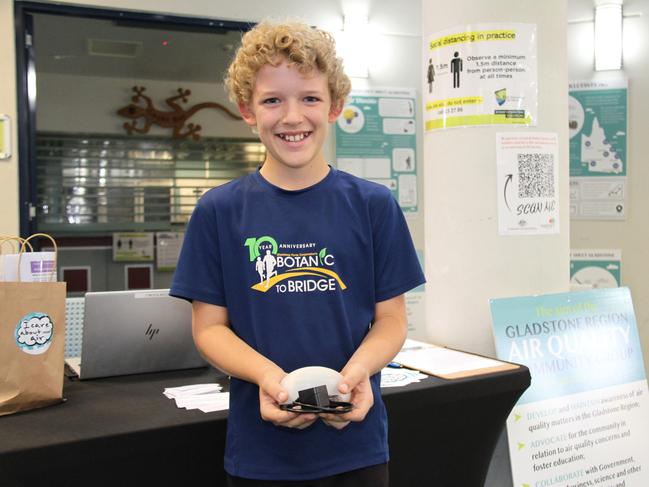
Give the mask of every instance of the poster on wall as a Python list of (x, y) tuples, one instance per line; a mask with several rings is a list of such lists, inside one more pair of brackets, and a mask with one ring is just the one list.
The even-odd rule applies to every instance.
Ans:
[[(422, 284), (417, 287), (405, 293), (406, 310), (408, 325), (408, 337), (412, 339), (427, 340), (427, 335), (425, 327), (425, 284)], [(417, 255), (422, 269), (425, 269), (424, 260), (424, 253), (420, 250), (416, 250)]]
[(569, 84), (570, 185), (570, 214), (572, 219), (595, 220), (623, 220), (626, 216), (626, 199), (628, 162), (627, 157), (627, 94), (628, 82), (624, 79), (616, 80), (576, 81)]
[(184, 232), (156, 232), (156, 267), (158, 271), (172, 271), (176, 268), (183, 242), (184, 238)]
[(619, 287), (621, 284), (621, 249), (571, 249), (570, 268), (571, 287), (596, 288), (604, 288)]
[(419, 164), (416, 147), (416, 99), (414, 90), (407, 88), (373, 88), (375, 89), (353, 90), (336, 124), (336, 161), (339, 169), (365, 179), (384, 185), (389, 188), (405, 213), (414, 213), (418, 211), (418, 168)]
[(125, 233), (113, 233), (113, 261), (118, 262), (140, 262), (153, 261), (154, 257), (154, 233), (150, 232), (132, 233)]
[(514, 407), (507, 421), (507, 430), (514, 486), (569, 486), (646, 487), (649, 482), (649, 398), (641, 347), (630, 293), (627, 287), (528, 297), (521, 297), (491, 300), (491, 311), (498, 358), (527, 365), (533, 382)]
[(424, 115), (426, 132), (444, 128), (502, 124), (507, 125), (537, 125), (537, 48), (536, 25), (519, 23), (486, 23), (460, 26), (428, 35), (424, 48)]
[(529, 235), (554, 234), (559, 232), (558, 175), (558, 135), (554, 133), (524, 133), (496, 133), (498, 218), (500, 235)]

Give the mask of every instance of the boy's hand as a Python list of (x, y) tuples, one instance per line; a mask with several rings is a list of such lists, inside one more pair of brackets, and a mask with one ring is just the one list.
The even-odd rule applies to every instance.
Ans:
[(374, 399), (370, 381), (369, 380), (369, 373), (367, 369), (358, 363), (349, 363), (341, 372), (343, 377), (339, 386), (339, 390), (343, 395), (351, 391), (351, 402), (354, 408), (349, 413), (343, 414), (319, 414), (319, 417), (328, 425), (340, 430), (353, 421), (358, 422), (363, 421), (369, 410), (374, 405)]
[(303, 414), (293, 413), (280, 409), (279, 405), (287, 399), (288, 395), (286, 391), (280, 384), (281, 380), (286, 374), (278, 371), (275, 371), (265, 374), (259, 385), (259, 391), (260, 413), (263, 420), (271, 422), (275, 425), (289, 428), (302, 429), (306, 428), (315, 422), (318, 417), (314, 414)]

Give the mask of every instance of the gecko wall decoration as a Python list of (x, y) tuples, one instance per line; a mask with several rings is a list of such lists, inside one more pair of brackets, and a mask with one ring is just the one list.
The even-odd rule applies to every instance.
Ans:
[[(222, 111), (231, 118), (237, 120), (243, 119), (221, 104), (213, 102), (204, 102), (185, 109), (178, 103), (179, 100), (186, 104), (191, 91), (178, 88), (178, 95), (166, 99), (165, 102), (172, 110), (160, 110), (155, 108), (153, 102), (149, 96), (143, 94), (146, 88), (135, 86), (132, 89), (135, 94), (131, 99), (132, 103), (119, 109), (116, 113), (121, 116), (133, 120), (122, 125), (129, 135), (136, 133), (147, 134), (153, 124), (166, 128), (173, 128), (173, 138), (180, 139), (191, 137), (195, 140), (200, 140), (201, 125), (185, 122), (201, 109), (213, 108)], [(138, 128), (138, 122), (141, 118), (144, 124)], [(137, 104), (144, 100), (144, 105)]]

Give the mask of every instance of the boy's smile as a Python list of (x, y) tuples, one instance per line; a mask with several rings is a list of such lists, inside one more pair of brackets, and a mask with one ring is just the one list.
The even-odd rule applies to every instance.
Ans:
[(291, 142), (299, 142), (310, 135), (312, 133), (310, 132), (301, 132), (293, 134), (287, 133), (282, 133), (278, 134), (279, 137), (286, 141)]
[(267, 154), (262, 173), (282, 180), (286, 178), (314, 183), (326, 174), (328, 167), (322, 153), (322, 148), (328, 131), (328, 127), (337, 117), (340, 110), (332, 107), (328, 84), (327, 76), (317, 70), (304, 74), (284, 60), (279, 66), (265, 65), (258, 71), (250, 105), (239, 105), (244, 119), (251, 127), (256, 127), (260, 138), (267, 150)]

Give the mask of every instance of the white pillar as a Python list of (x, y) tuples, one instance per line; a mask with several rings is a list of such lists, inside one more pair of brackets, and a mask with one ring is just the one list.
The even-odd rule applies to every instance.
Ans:
[[(426, 266), (427, 279), (426, 328), (428, 339), (435, 343), (484, 354), (495, 355), (489, 306), (489, 298), (562, 292), (569, 290), (568, 107), (568, 85), (566, 44), (567, 16), (565, 0), (491, 0), (487, 1), (469, 0), (423, 0), (423, 39), (445, 29), (477, 23), (536, 23), (538, 54), (538, 114), (536, 126), (490, 126), (437, 130), (424, 135), (424, 167)], [(539, 236), (500, 236), (498, 230), (495, 133), (507, 131), (530, 132), (553, 132), (559, 135), (559, 176), (560, 234)]]
[(14, 9), (13, 2), (0, 2), (0, 45), (4, 46), (3, 55), (0, 59), (0, 114), (9, 115), (11, 127), (11, 138), (12, 156), (7, 160), (0, 160), (0, 235), (19, 235), (19, 201), (18, 178), (17, 116), (16, 107), (16, 85), (14, 27)]

